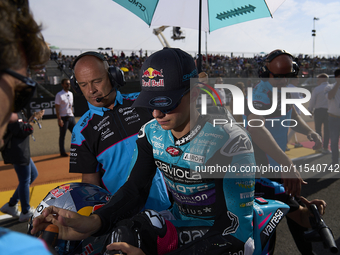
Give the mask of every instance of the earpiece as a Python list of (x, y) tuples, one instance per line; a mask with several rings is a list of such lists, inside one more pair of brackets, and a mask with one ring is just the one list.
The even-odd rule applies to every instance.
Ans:
[[(108, 70), (108, 74), (110, 82), (113, 88), (118, 88), (124, 86), (125, 82), (126, 84), (125, 79), (123, 71), (119, 68), (114, 66), (109, 66), (107, 72)], [(82, 54), (77, 57), (74, 61), (72, 65), (72, 75), (70, 79), (70, 83), (73, 88), (78, 94), (82, 95), (82, 93), (80, 88), (78, 84), (74, 73), (74, 69), (75, 65), (79, 59), (85, 56), (91, 55), (96, 57), (103, 61), (108, 66), (107, 60), (105, 59), (103, 55), (97, 52), (90, 51)]]

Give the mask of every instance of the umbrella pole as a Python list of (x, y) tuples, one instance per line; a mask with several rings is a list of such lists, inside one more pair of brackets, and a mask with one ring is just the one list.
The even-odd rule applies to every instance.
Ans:
[(199, 73), (202, 72), (202, 63), (201, 46), (201, 29), (202, 13), (202, 0), (199, 0), (199, 25), (198, 42), (198, 55), (197, 68)]

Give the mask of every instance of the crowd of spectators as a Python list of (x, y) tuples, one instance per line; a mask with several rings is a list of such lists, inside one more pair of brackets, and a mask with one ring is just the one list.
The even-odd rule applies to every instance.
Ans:
[[(257, 71), (265, 56), (264, 54), (255, 56), (251, 58), (247, 57), (233, 56), (218, 54), (210, 54), (206, 55), (203, 55), (202, 69), (207, 73), (209, 77), (243, 78), (257, 78), (258, 74)], [(147, 50), (143, 55), (141, 50), (136, 54), (132, 51), (129, 57), (123, 51), (115, 52), (111, 49), (102, 51), (111, 66), (112, 65), (122, 68), (125, 74), (127, 80), (133, 80), (138, 79), (140, 69), (147, 56)], [(296, 56), (295, 60), (298, 64), (300, 68), (300, 76), (305, 77), (314, 77), (320, 73), (327, 73), (332, 74), (340, 65), (340, 56), (326, 57), (312, 57), (308, 55), (303, 55), (301, 54)], [(51, 60), (55, 60), (58, 64), (60, 70), (70, 71), (71, 65), (76, 56), (62, 55), (62, 53), (52, 52), (51, 55)]]

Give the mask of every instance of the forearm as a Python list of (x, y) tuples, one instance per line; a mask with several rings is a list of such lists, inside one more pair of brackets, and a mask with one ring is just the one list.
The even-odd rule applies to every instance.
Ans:
[(300, 115), (296, 113), (295, 109), (293, 109), (292, 118), (293, 119), (296, 121), (297, 125), (294, 127), (291, 128), (296, 132), (306, 135), (311, 135), (309, 134), (316, 132), (311, 128), (310, 128), (308, 124), (302, 119)]
[(107, 233), (114, 227), (116, 223), (123, 219), (129, 218), (141, 211), (146, 202), (148, 196), (151, 183), (144, 189), (139, 189), (133, 181), (128, 181), (113, 195), (107, 204), (94, 212), (101, 220), (101, 225), (96, 232), (92, 233), (95, 236), (99, 236)]
[(272, 158), (279, 164), (285, 165), (289, 165), (293, 163), (292, 162), (286, 154), (284, 153), (276, 142), (274, 138), (265, 126), (260, 127), (255, 125), (254, 127), (248, 127), (248, 131), (250, 132), (253, 142), (254, 143), (263, 151)]
[(330, 100), (334, 98), (338, 89), (339, 89), (340, 83), (340, 82), (337, 82), (333, 87), (328, 93), (328, 99), (330, 99)]
[(60, 105), (55, 105), (57, 119), (61, 119), (60, 113), (59, 109)]
[(100, 176), (99, 172), (95, 172), (97, 173), (83, 173), (82, 176), (82, 181), (83, 183), (87, 183), (95, 185), (100, 186), (101, 182), (100, 180)]
[(284, 165), (288, 165), (292, 164), (292, 162), (289, 158), (281, 149), (272, 136), (268, 130), (260, 130), (263, 128), (259, 128), (256, 132), (251, 132), (252, 136), (253, 142), (257, 144), (257, 146), (278, 163)]
[[(157, 170), (152, 153), (152, 146), (147, 141), (145, 137), (142, 139), (137, 139), (137, 148), (135, 153), (138, 153), (136, 160), (128, 180), (111, 198), (109, 202), (104, 206), (98, 209), (95, 213), (101, 218), (102, 226), (95, 235), (96, 236), (102, 235), (112, 229), (117, 222), (123, 219), (131, 217), (140, 211), (144, 206), (147, 200), (154, 176)], [(145, 144), (141, 144), (140, 140), (144, 140)]]
[(308, 208), (300, 206), (299, 210), (297, 210), (293, 212), (289, 212), (287, 215), (287, 216), (296, 222), (300, 225), (306, 228), (310, 228), (311, 226), (309, 220), (309, 212)]

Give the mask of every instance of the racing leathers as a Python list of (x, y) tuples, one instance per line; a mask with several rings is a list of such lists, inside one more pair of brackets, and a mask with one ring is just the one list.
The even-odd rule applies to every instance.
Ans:
[[(130, 173), (129, 168), (130, 164), (136, 144), (137, 135), (140, 127), (152, 118), (150, 112), (146, 109), (138, 109), (131, 107), (132, 104), (137, 97), (139, 93), (123, 94), (117, 91), (115, 103), (113, 110), (103, 107), (96, 107), (88, 103), (89, 109), (80, 119), (73, 130), (71, 142), (70, 157), (70, 172), (75, 173), (91, 173), (100, 172), (101, 180), (101, 186), (113, 194), (125, 183)], [(166, 210), (170, 205), (163, 178), (158, 170), (155, 179), (155, 183), (151, 189), (147, 207), (156, 210)]]
[[(161, 253), (163, 241), (170, 236), (173, 240), (171, 250), (177, 254), (219, 254), (223, 252), (230, 252), (230, 254), (253, 254), (253, 231), (252, 227), (254, 188), (254, 174), (239, 170), (250, 168), (255, 165), (252, 143), (247, 133), (242, 127), (235, 125), (213, 126), (213, 119), (232, 118), (225, 108), (219, 108), (220, 113), (200, 116), (194, 127), (185, 135), (178, 139), (173, 136), (171, 130), (163, 130), (161, 126), (156, 120), (152, 120), (144, 125), (139, 132), (137, 143), (137, 149), (134, 155), (134, 165), (128, 180), (106, 205), (95, 212), (101, 219), (102, 224), (101, 229), (94, 235), (99, 235), (109, 231), (121, 220), (129, 218), (136, 214), (144, 205), (149, 191), (152, 179), (156, 172), (157, 166), (163, 174), (168, 191), (172, 195), (174, 203), (170, 211), (174, 219), (167, 222), (167, 233), (164, 237), (159, 235), (152, 246), (150, 240), (152, 236), (151, 231), (141, 231), (142, 249), (148, 254)], [(143, 242), (151, 244), (147, 247), (143, 246)], [(175, 233), (168, 234), (175, 229)], [(219, 171), (219, 176), (215, 175)]]

